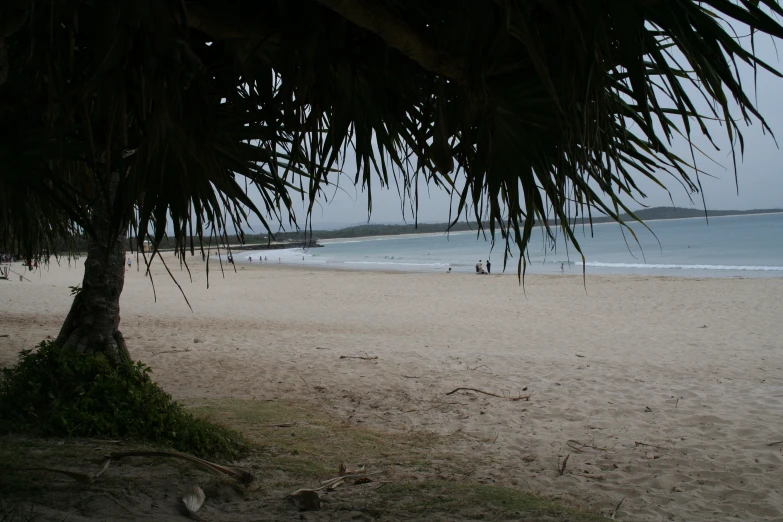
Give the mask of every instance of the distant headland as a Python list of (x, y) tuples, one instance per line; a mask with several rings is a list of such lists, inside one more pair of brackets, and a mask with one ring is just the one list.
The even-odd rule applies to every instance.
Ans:
[[(371, 224), (352, 226), (334, 230), (320, 230), (277, 233), (274, 237), (279, 241), (301, 241), (306, 237), (313, 241), (321, 240), (394, 235), (437, 233), (468, 231), (477, 230), (477, 222), (458, 222), (449, 229), (449, 223), (389, 224)], [(670, 207), (654, 207), (640, 210), (634, 212), (635, 216), (644, 221), (694, 218), (705, 218), (705, 211), (701, 209)], [(783, 209), (756, 209), (752, 210), (708, 210), (706, 214), (708, 218), (716, 217), (776, 213), (783, 213)], [(603, 216), (594, 216), (592, 220), (593, 224), (613, 222), (611, 218)], [(246, 243), (260, 243), (259, 239), (265, 236), (246, 236)], [(621, 214), (624, 220), (629, 222), (633, 219), (626, 214)], [(589, 224), (588, 218), (584, 218), (584, 223)], [(552, 220), (549, 224), (556, 224), (557, 220)]]
[[(277, 232), (270, 238), (268, 234), (245, 234), (243, 243), (235, 236), (228, 237), (232, 250), (245, 250), (320, 247), (319, 240), (346, 239), (363, 237), (456, 232), (477, 230), (477, 223), (460, 221), (449, 228), (449, 223), (389, 224), (369, 224), (352, 226), (333, 230), (303, 230), (292, 232)], [(725, 210), (711, 210), (706, 212), (702, 209), (674, 207), (655, 207), (634, 211), (635, 216), (644, 221), (696, 218), (734, 216), (776, 213), (783, 213), (783, 209)], [(614, 222), (611, 218), (603, 216), (594, 216), (591, 221), (595, 224)], [(174, 245), (164, 238), (161, 244), (161, 249), (171, 249)], [(621, 214), (622, 219), (632, 225), (633, 219), (628, 214)], [(579, 217), (576, 223), (589, 225), (590, 221), (585, 217)], [(549, 225), (556, 225), (558, 220), (552, 219)], [(488, 231), (488, 223), (484, 226)]]

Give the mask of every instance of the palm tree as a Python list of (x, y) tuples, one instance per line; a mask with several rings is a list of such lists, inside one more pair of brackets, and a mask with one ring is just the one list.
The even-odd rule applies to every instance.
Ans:
[[(373, 175), (385, 186), (396, 185), (415, 209), (419, 179), (454, 192), (460, 215), (469, 210), (478, 223), (488, 222), (491, 234), (524, 251), (537, 224), (551, 234), (557, 226), (576, 244), (574, 221), (601, 213), (621, 222), (629, 200), (645, 197), (636, 184), (643, 177), (660, 184), (666, 174), (690, 192), (698, 191), (698, 169), (671, 151), (672, 139), (691, 140), (692, 133), (708, 134), (708, 119), (721, 121), (732, 143), (742, 144), (739, 122), (763, 121), (740, 80), (738, 63), (777, 72), (754, 55), (754, 37), (783, 37), (783, 27), (772, 17), (783, 15), (778, 0), (527, 0), (442, 0), (423, 2), (408, 0), (12, 0), (0, 5), (0, 248), (30, 257), (70, 249), (77, 233), (88, 237), (84, 282), (59, 336), (65, 348), (105, 352), (119, 359), (129, 357), (119, 330), (119, 298), (123, 284), (126, 235), (157, 245), (170, 227), (180, 254), (202, 248), (231, 229), (241, 235), (249, 217), (296, 222), (293, 198), (299, 193), (311, 208), (324, 187), (338, 182), (343, 162), (352, 148), (357, 174), (353, 182), (369, 189)], [(693, 96), (708, 100), (706, 114), (700, 114)]]

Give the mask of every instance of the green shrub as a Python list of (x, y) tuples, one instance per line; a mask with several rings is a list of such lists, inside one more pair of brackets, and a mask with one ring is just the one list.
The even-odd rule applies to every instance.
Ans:
[(235, 458), (245, 449), (245, 442), (239, 433), (198, 418), (188, 412), (150, 379), (150, 368), (139, 362), (114, 364), (102, 354), (81, 354), (63, 350), (53, 341), (43, 341), (36, 350), (21, 351), (17, 367), (2, 369), (3, 378), (0, 382), (0, 430), (30, 432), (50, 436), (127, 438), (152, 442), (203, 457)]

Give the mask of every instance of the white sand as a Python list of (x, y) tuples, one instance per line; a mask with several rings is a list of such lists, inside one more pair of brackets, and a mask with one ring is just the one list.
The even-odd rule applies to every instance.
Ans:
[[(451, 274), (401, 274), (314, 270), (254, 265), (222, 277), (213, 270), (208, 291), (202, 263), (192, 263), (193, 285), (185, 272), (175, 271), (193, 307), (192, 313), (160, 266), (155, 268), (158, 299), (155, 303), (149, 280), (133, 266), (122, 297), (123, 328), (133, 356), (152, 365), (155, 378), (176, 397), (231, 397), (282, 398), (317, 402), (340, 418), (386, 430), (429, 430), (452, 436), (454, 450), (492, 458), (492, 466), (480, 466), (471, 478), (572, 499), (609, 514), (624, 497), (618, 520), (783, 520), (783, 444), (767, 446), (783, 438), (783, 279), (687, 279), (640, 277), (589, 277), (586, 292), (581, 277), (528, 277), (526, 298), (513, 277)], [(0, 336), (0, 366), (14, 362), (17, 351), (57, 332), (71, 302), (68, 286), (79, 283), (81, 264), (28, 276), (34, 282), (0, 281)], [(462, 385), (515, 397), (532, 393), (531, 401), (512, 401), (471, 393), (445, 394)], [(564, 475), (559, 476), (557, 463), (570, 453)], [(366, 353), (378, 360), (339, 359)], [(153, 353), (189, 349), (187, 353)]]

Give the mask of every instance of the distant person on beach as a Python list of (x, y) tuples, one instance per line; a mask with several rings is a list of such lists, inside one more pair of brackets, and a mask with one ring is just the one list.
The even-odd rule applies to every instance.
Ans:
[(127, 265), (129, 271), (132, 265), (132, 263), (131, 258), (128, 258)]
[(452, 269), (450, 266), (448, 269), (448, 273), (451, 273)]
[(491, 274), (491, 263), (489, 259), (488, 259), (486, 263), (486, 270), (487, 274)]
[(266, 256), (264, 256), (264, 261), (265, 263), (268, 262), (268, 257)]
[(475, 266), (475, 270), (477, 274), (480, 274), (482, 270), (482, 263), (480, 259), (479, 261)]
[(561, 263), (561, 272), (564, 272), (564, 263)]
[(251, 263), (252, 263), (252, 256), (248, 256), (248, 262)]

